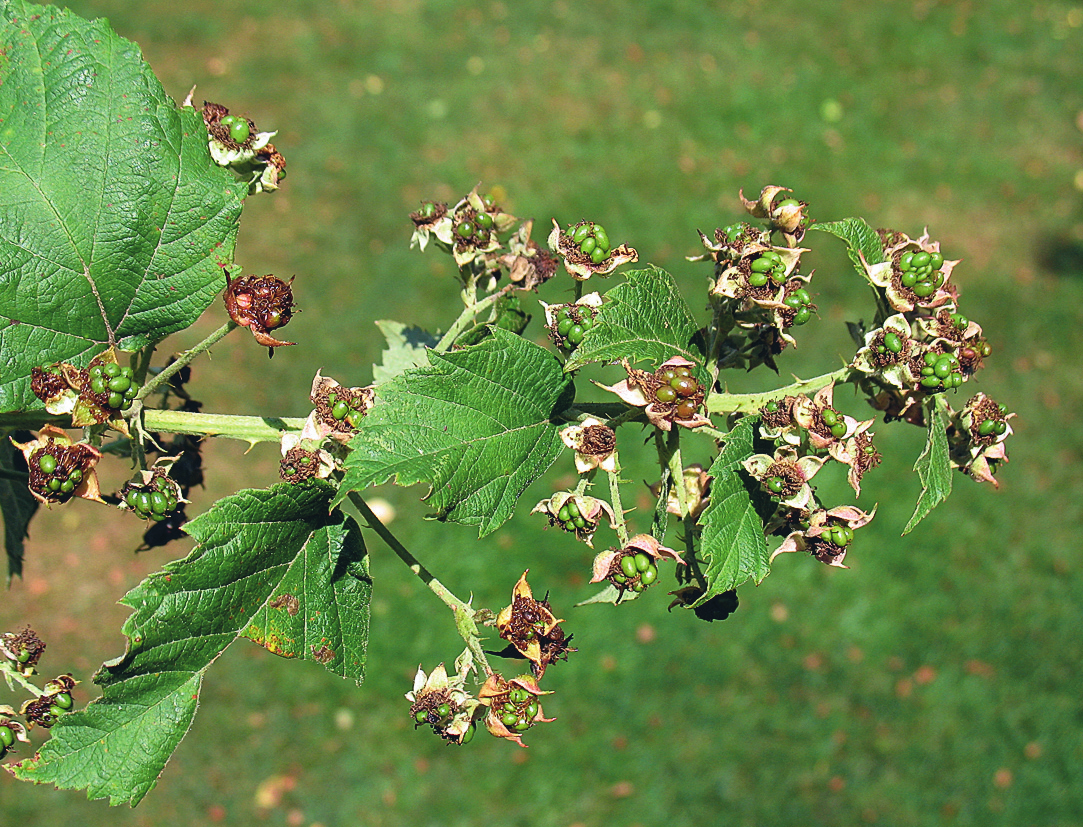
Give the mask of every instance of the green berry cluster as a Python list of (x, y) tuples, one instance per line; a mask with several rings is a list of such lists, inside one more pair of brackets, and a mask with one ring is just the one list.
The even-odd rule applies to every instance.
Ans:
[(463, 243), (483, 243), (487, 241), (494, 225), (493, 217), (487, 212), (481, 211), (466, 213), (460, 216), (454, 227), (455, 236)]
[(786, 266), (780, 254), (773, 250), (765, 250), (750, 260), (750, 271), (747, 276), (748, 284), (754, 288), (762, 287), (772, 282), (776, 285), (782, 285), (786, 280)]
[(833, 524), (829, 526), (819, 535), (820, 539), (827, 541), (841, 548), (846, 548), (853, 541), (854, 535), (853, 529), (844, 524)]
[(133, 378), (133, 370), (129, 367), (122, 367), (115, 363), (94, 364), (89, 369), (89, 388), (98, 397), (107, 395), (109, 407), (115, 410), (122, 410), (130, 405), (135, 398), (140, 388)]
[(538, 713), (539, 707), (536, 697), (530, 692), (520, 687), (515, 687), (509, 691), (502, 702), (494, 704), (494, 709), (499, 716), (502, 724), (511, 732), (520, 733), (525, 731), (531, 727)]
[(814, 307), (808, 290), (802, 286), (787, 294), (782, 303), (794, 311), (790, 326), (798, 326), (806, 324), (811, 318)]
[(228, 129), (231, 140), (239, 144), (243, 144), (249, 139), (251, 132), (251, 128), (247, 119), (240, 116), (230, 115), (226, 115), (218, 121), (222, 126)]
[(736, 244), (739, 238), (743, 236), (748, 237), (748, 225), (740, 223), (736, 223), (722, 228), (719, 232), (724, 236), (731, 245)]
[(149, 483), (145, 484), (130, 483), (126, 486), (122, 496), (124, 503), (140, 518), (160, 522), (178, 507), (179, 502), (176, 485), (168, 475), (159, 471)]
[(417, 214), (422, 218), (427, 219), (433, 218), (437, 212), (437, 205), (435, 202), (427, 201), (422, 203), (421, 208), (419, 209)]
[(556, 517), (562, 528), (567, 531), (584, 530), (589, 528), (593, 528), (593, 524), (584, 517), (574, 499), (568, 499), (558, 510)]
[(897, 355), (903, 351), (904, 347), (904, 341), (900, 336), (892, 331), (888, 330), (883, 333), (880, 343), (876, 345), (876, 352), (885, 356), (889, 353)]
[(667, 368), (655, 376), (662, 383), (655, 389), (654, 394), (658, 402), (665, 404), (675, 403), (676, 407), (674, 411), (676, 418), (686, 420), (691, 418), (695, 413), (698, 406), (696, 396), (702, 394), (702, 387), (692, 374), (691, 368), (684, 365), (672, 368)]
[[(983, 420), (977, 425), (976, 432), (980, 437), (1001, 436), (1007, 431), (1007, 424), (1003, 419), (995, 418), (988, 418)], [(998, 410), (1001, 417), (1007, 415), (1008, 409), (1006, 405), (1000, 404)]]
[(51, 696), (52, 704), (49, 711), (52, 716), (57, 717), (71, 710), (74, 703), (72, 696), (67, 692), (60, 692)]
[(965, 331), (969, 324), (969, 319), (961, 313), (955, 312), (951, 312), (947, 317), (951, 324), (959, 331)]
[(31, 470), (31, 484), (47, 499), (57, 502), (64, 502), (69, 498), (84, 479), (84, 470), (78, 466), (70, 467), (60, 452), (63, 447), (53, 444), (38, 449), (31, 454), (28, 463)]
[(450, 704), (445, 701), (432, 708), (421, 708), (414, 712), (414, 719), (417, 724), (424, 724), (429, 723), (435, 725), (440, 723), (449, 721), (452, 716), (452, 710)]
[(619, 589), (632, 591), (640, 593), (656, 581), (658, 576), (658, 568), (651, 556), (641, 551), (631, 554), (627, 554), (619, 559), (619, 570), (610, 575), (610, 579)]
[(923, 251), (915, 252), (909, 251), (902, 254), (898, 263), (900, 274), (899, 278), (902, 286), (908, 288), (919, 298), (926, 298), (933, 295), (943, 284), (945, 278), (940, 269), (944, 262), (944, 256), (937, 252), (931, 253)]
[(352, 429), (356, 430), (360, 421), (364, 414), (360, 407), (360, 400), (355, 399), (351, 396), (341, 395), (332, 389), (327, 395), (327, 403), (331, 418), (337, 423), (341, 423)]
[(594, 264), (600, 264), (610, 257), (611, 244), (607, 233), (601, 225), (585, 222), (569, 228), (568, 235), (579, 248), (580, 252), (589, 257)]
[(558, 345), (570, 352), (581, 344), (586, 334), (595, 324), (595, 310), (584, 305), (565, 305), (555, 312), (555, 331), (557, 337)]
[(847, 426), (842, 415), (832, 408), (828, 407), (820, 411), (822, 423), (836, 439), (841, 439), (847, 433)]
[(920, 387), (929, 393), (934, 393), (957, 388), (963, 384), (963, 377), (959, 360), (955, 355), (948, 353), (937, 353), (930, 351), (924, 354), (923, 358), (924, 364), (920, 370)]

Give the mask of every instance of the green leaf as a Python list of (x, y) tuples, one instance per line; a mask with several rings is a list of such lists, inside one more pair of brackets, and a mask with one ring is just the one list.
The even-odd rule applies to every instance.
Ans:
[(632, 590), (628, 590), (621, 592), (616, 586), (611, 583), (607, 583), (598, 593), (574, 605), (577, 607), (600, 603), (611, 604), (626, 603), (641, 596), (642, 592), (636, 592)]
[(908, 534), (938, 504), (946, 499), (950, 494), (952, 485), (952, 472), (949, 449), (946, 432), (948, 419), (942, 395), (926, 398), (926, 417), (928, 429), (926, 446), (913, 467), (918, 474), (922, 489), (914, 513), (901, 534)]
[(703, 573), (707, 581), (707, 590), (691, 607), (701, 605), (717, 595), (735, 588), (750, 579), (759, 584), (769, 573), (769, 558), (764, 531), (764, 521), (757, 507), (758, 494), (756, 484), (743, 471), (741, 463), (754, 454), (754, 433), (759, 417), (747, 416), (739, 421), (729, 433), (723, 449), (708, 471), (712, 478), (709, 503), (699, 521), (703, 528), (698, 552), (704, 562)]
[(845, 241), (848, 247), (848, 255), (862, 277), (866, 277), (866, 272), (859, 256), (859, 252), (868, 264), (878, 264), (886, 261), (882, 240), (876, 231), (862, 218), (853, 217), (834, 222), (812, 224), (810, 229), (829, 233)]
[(30, 368), (63, 360), (82, 366), (111, 344), (129, 352), (194, 323), (225, 284), (220, 266), (231, 261), (245, 186), (211, 161), (202, 116), (193, 109), (180, 109), (168, 98), (136, 46), (116, 35), (104, 21), (86, 21), (66, 11), (12, 0), (0, 6), (0, 333), (0, 411), (41, 407), (29, 388)]
[(382, 355), (382, 364), (373, 366), (373, 379), (376, 384), (381, 384), (403, 373), (406, 369), (427, 365), (428, 361), (426, 349), (436, 345), (440, 338), (416, 326), (408, 326), (400, 322), (389, 320), (379, 320), (375, 323), (385, 337), (387, 344)]
[(122, 628), (129, 640), (126, 655), (103, 666), (94, 679), (104, 687), (103, 696), (81, 711), (62, 717), (38, 755), (9, 768), (17, 777), (62, 788), (86, 788), (89, 797), (136, 804), (154, 786), (168, 759), (189, 728), (196, 709), (202, 676), (214, 660), (240, 635), (255, 639), (276, 653), (315, 661), (334, 673), (360, 682), (363, 678), (371, 589), (359, 527), (353, 520), (327, 508), (335, 489), (325, 482), (293, 486), (281, 484), (269, 490), (245, 490), (226, 498), (184, 527), (199, 543), (188, 557), (151, 576), (126, 595), (121, 603), (135, 609)]
[(632, 364), (647, 359), (655, 368), (677, 354), (693, 362), (702, 363), (703, 357), (698, 324), (677, 288), (672, 275), (654, 266), (644, 270), (625, 272), (625, 281), (605, 294), (606, 301), (600, 309), (595, 323), (566, 364), (565, 370), (572, 371), (592, 362), (615, 362), (627, 358)]
[(491, 337), (475, 346), (445, 354), (429, 351), (430, 365), (412, 369), (377, 389), (377, 402), (365, 418), (361, 431), (351, 440), (345, 475), (337, 499), (395, 477), (400, 486), (423, 482), (432, 486), (428, 498), (440, 518), (478, 527), (481, 537), (493, 531), (511, 516), (516, 502), (528, 485), (544, 473), (564, 448), (552, 416), (570, 405), (572, 386), (558, 361), (549, 351), (501, 329), (493, 328)]
[[(28, 526), (40, 503), (32, 495), (26, 482), (0, 475), (0, 506), (5, 532), (5, 546), (8, 562), (8, 585), (14, 576), (22, 576), (22, 565), (24, 554), (24, 541), (28, 536)], [(6, 472), (13, 475), (27, 472), (21, 452), (12, 445), (7, 433), (0, 431), (0, 472)], [(17, 431), (10, 435), (18, 441), (24, 443), (35, 439), (31, 432)]]

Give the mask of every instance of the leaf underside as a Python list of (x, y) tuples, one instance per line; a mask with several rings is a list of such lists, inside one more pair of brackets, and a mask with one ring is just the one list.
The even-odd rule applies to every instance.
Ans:
[(124, 656), (104, 665), (94, 678), (104, 689), (102, 698), (62, 718), (37, 756), (7, 767), (16, 777), (63, 788), (85, 788), (89, 798), (109, 798), (111, 804), (137, 804), (154, 785), (169, 758), (189, 728), (197, 706), (202, 677), (213, 661), (239, 636), (252, 638), (276, 654), (315, 661), (334, 673), (359, 683), (363, 680), (371, 593), (365, 550), (355, 521), (327, 508), (335, 489), (330, 484), (317, 482), (293, 486), (282, 484), (268, 490), (245, 490), (224, 499), (184, 527), (199, 543), (188, 557), (145, 579), (121, 601), (135, 610), (122, 627), (129, 644)]
[(202, 116), (193, 109), (178, 109), (162, 88), (136, 46), (115, 34), (104, 21), (87, 21), (60, 9), (11, 0), (0, 7), (0, 412), (41, 407), (29, 388), (30, 368), (63, 360), (84, 367), (93, 356), (112, 345), (131, 352), (194, 323), (224, 285), (221, 266), (231, 261), (245, 186), (211, 161)]
[(933, 508), (949, 496), (952, 488), (952, 471), (947, 434), (947, 415), (937, 397), (930, 397), (926, 400), (927, 440), (925, 448), (915, 463), (914, 469), (918, 474), (922, 489), (913, 514), (902, 532), (904, 536), (915, 528), (920, 521), (931, 512)]
[(512, 515), (516, 502), (528, 485), (543, 474), (564, 448), (552, 416), (570, 405), (571, 382), (549, 351), (502, 329), (492, 328), (492, 335), (480, 344), (445, 354), (429, 351), (429, 365), (410, 369), (377, 389), (377, 402), (364, 419), (362, 430), (353, 438), (338, 499), (393, 478), (401, 485), (426, 483), (432, 486), (428, 498), (440, 518), (478, 527), (481, 537), (493, 531)]
[(865, 278), (866, 274), (860, 256), (869, 264), (878, 264), (886, 261), (882, 240), (877, 232), (862, 218), (852, 217), (833, 222), (816, 223), (810, 229), (829, 233), (847, 242), (848, 255), (860, 274)]
[(741, 462), (754, 454), (754, 430), (758, 423), (758, 417), (745, 416), (735, 425), (725, 442), (725, 446), (713, 463), (709, 472), (712, 478), (709, 503), (700, 520), (703, 529), (698, 552), (703, 561), (702, 572), (707, 581), (707, 590), (692, 606), (699, 606), (717, 595), (735, 588), (750, 579), (759, 584), (770, 571), (763, 519), (757, 507), (758, 492), (755, 483), (743, 473)]
[(436, 345), (439, 337), (429, 333), (421, 328), (390, 320), (377, 320), (376, 325), (384, 336), (387, 343), (383, 351), (381, 364), (373, 366), (373, 379), (376, 384), (381, 384), (401, 374), (410, 368), (423, 366), (428, 363), (427, 349)]

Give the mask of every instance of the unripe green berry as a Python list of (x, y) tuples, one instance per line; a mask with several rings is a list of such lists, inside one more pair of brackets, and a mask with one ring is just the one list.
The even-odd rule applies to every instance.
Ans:
[(504, 712), (501, 717), (501, 721), (505, 727), (511, 728), (515, 728), (520, 719), (515, 712)]
[(839, 416), (837, 412), (830, 408), (826, 408), (821, 412), (821, 417), (823, 421), (829, 428), (835, 425), (839, 420)]
[(594, 229), (593, 234), (596, 240), (598, 248), (603, 249), (607, 254), (610, 249), (610, 242), (607, 232), (600, 225), (594, 225)]
[(492, 228), (493, 224), (493, 220), (492, 216), (485, 212), (480, 212), (475, 215), (475, 222), (479, 228), (486, 231)]
[(57, 467), (57, 461), (55, 457), (47, 453), (42, 453), (38, 459), (37, 463), (41, 472), (48, 475), (54, 473)]
[(795, 313), (792, 322), (793, 326), (800, 326), (806, 324), (811, 318), (811, 310), (807, 307), (800, 307)]
[(634, 557), (635, 566), (637, 571), (642, 572), (648, 569), (651, 564), (651, 560), (650, 556), (642, 552), (638, 552)]
[(578, 345), (583, 341), (585, 333), (583, 329), (582, 325), (572, 325), (569, 329), (566, 338), (573, 345)]
[(73, 492), (75, 487), (75, 484), (69, 480), (65, 480), (60, 483), (60, 492), (67, 494)]
[(600, 264), (609, 257), (608, 251), (597, 245), (590, 254), (591, 261), (595, 264)]
[(767, 273), (757, 272), (753, 272), (748, 275), (747, 279), (750, 286), (755, 287), (761, 287), (767, 284), (770, 279), (769, 275)]
[(903, 348), (903, 343), (900, 337), (892, 331), (886, 331), (883, 337), (883, 344), (885, 348), (893, 353), (899, 353)]
[(995, 432), (998, 436), (1002, 435), (1006, 432), (1007, 428), (1007, 423), (1003, 421), (997, 421), (995, 428)]
[(985, 419), (979, 425), (978, 430), (979, 436), (989, 436), (996, 430), (997, 421), (992, 419)]
[(624, 575), (629, 578), (633, 578), (637, 576), (639, 572), (634, 556), (626, 556), (621, 559), (620, 564), (621, 570)]
[(442, 719), (450, 716), (451, 712), (449, 704), (445, 703), (441, 703), (437, 708), (437, 713)]
[(658, 575), (657, 567), (652, 563), (648, 568), (641, 573), (639, 582), (643, 586), (649, 586), (657, 579)]
[(73, 700), (70, 694), (66, 692), (62, 692), (53, 696), (53, 703), (57, 706), (64, 710), (72, 709), (73, 704)]
[(246, 119), (238, 117), (229, 127), (230, 137), (236, 143), (241, 144), (247, 141), (251, 133), (249, 124)]
[(106, 393), (108, 390), (108, 385), (105, 379), (99, 375), (91, 379), (90, 386), (93, 393), (98, 394)]
[(417, 723), (426, 723), (428, 711), (424, 709), (420, 709), (414, 714), (414, 718)]
[(108, 398), (108, 404), (110, 408), (119, 410), (124, 403), (124, 396), (119, 393), (111, 393)]
[(694, 401), (685, 399), (676, 406), (675, 413), (678, 419), (690, 419), (694, 414), (697, 407)]
[(533, 700), (526, 706), (524, 713), (524, 718), (528, 721), (533, 721), (537, 714), (539, 707), (537, 701)]
[(677, 397), (677, 393), (673, 388), (668, 385), (660, 385), (655, 392), (655, 395), (659, 402), (664, 403), (669, 403), (674, 401)]
[(5, 750), (13, 745), (16, 737), (10, 727), (0, 724), (0, 755), (2, 755), (2, 750)]
[(577, 244), (581, 244), (591, 233), (591, 224), (581, 224), (575, 228), (571, 235), (573, 241)]
[(764, 483), (767, 489), (773, 494), (780, 494), (785, 487), (785, 481), (780, 477), (768, 477)]
[(24, 664), (29, 662), (32, 656), (30, 652), (26, 647), (21, 648), (16, 657), (16, 660), (20, 663)]
[(469, 239), (474, 235), (474, 224), (469, 221), (466, 220), (459, 222), (455, 229), (457, 235), (464, 240)]
[(119, 365), (115, 363), (106, 363), (103, 367), (103, 372), (105, 376), (112, 378), (120, 375), (121, 369)]
[(833, 437), (840, 439), (847, 433), (847, 427), (845, 423), (841, 421), (830, 427), (830, 431)]
[(561, 506), (557, 514), (557, 519), (563, 523), (567, 523), (573, 519), (567, 504), (566, 505)]
[(752, 272), (768, 273), (770, 271), (774, 268), (774, 262), (766, 257), (766, 256), (762, 254), (750, 263), (750, 268)]

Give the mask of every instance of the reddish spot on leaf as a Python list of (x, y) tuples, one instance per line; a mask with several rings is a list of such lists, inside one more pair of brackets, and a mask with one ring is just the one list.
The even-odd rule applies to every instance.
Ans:
[(331, 661), (335, 656), (333, 651), (325, 645), (318, 648), (312, 646), (312, 651), (314, 659), (321, 664), (325, 664)]

